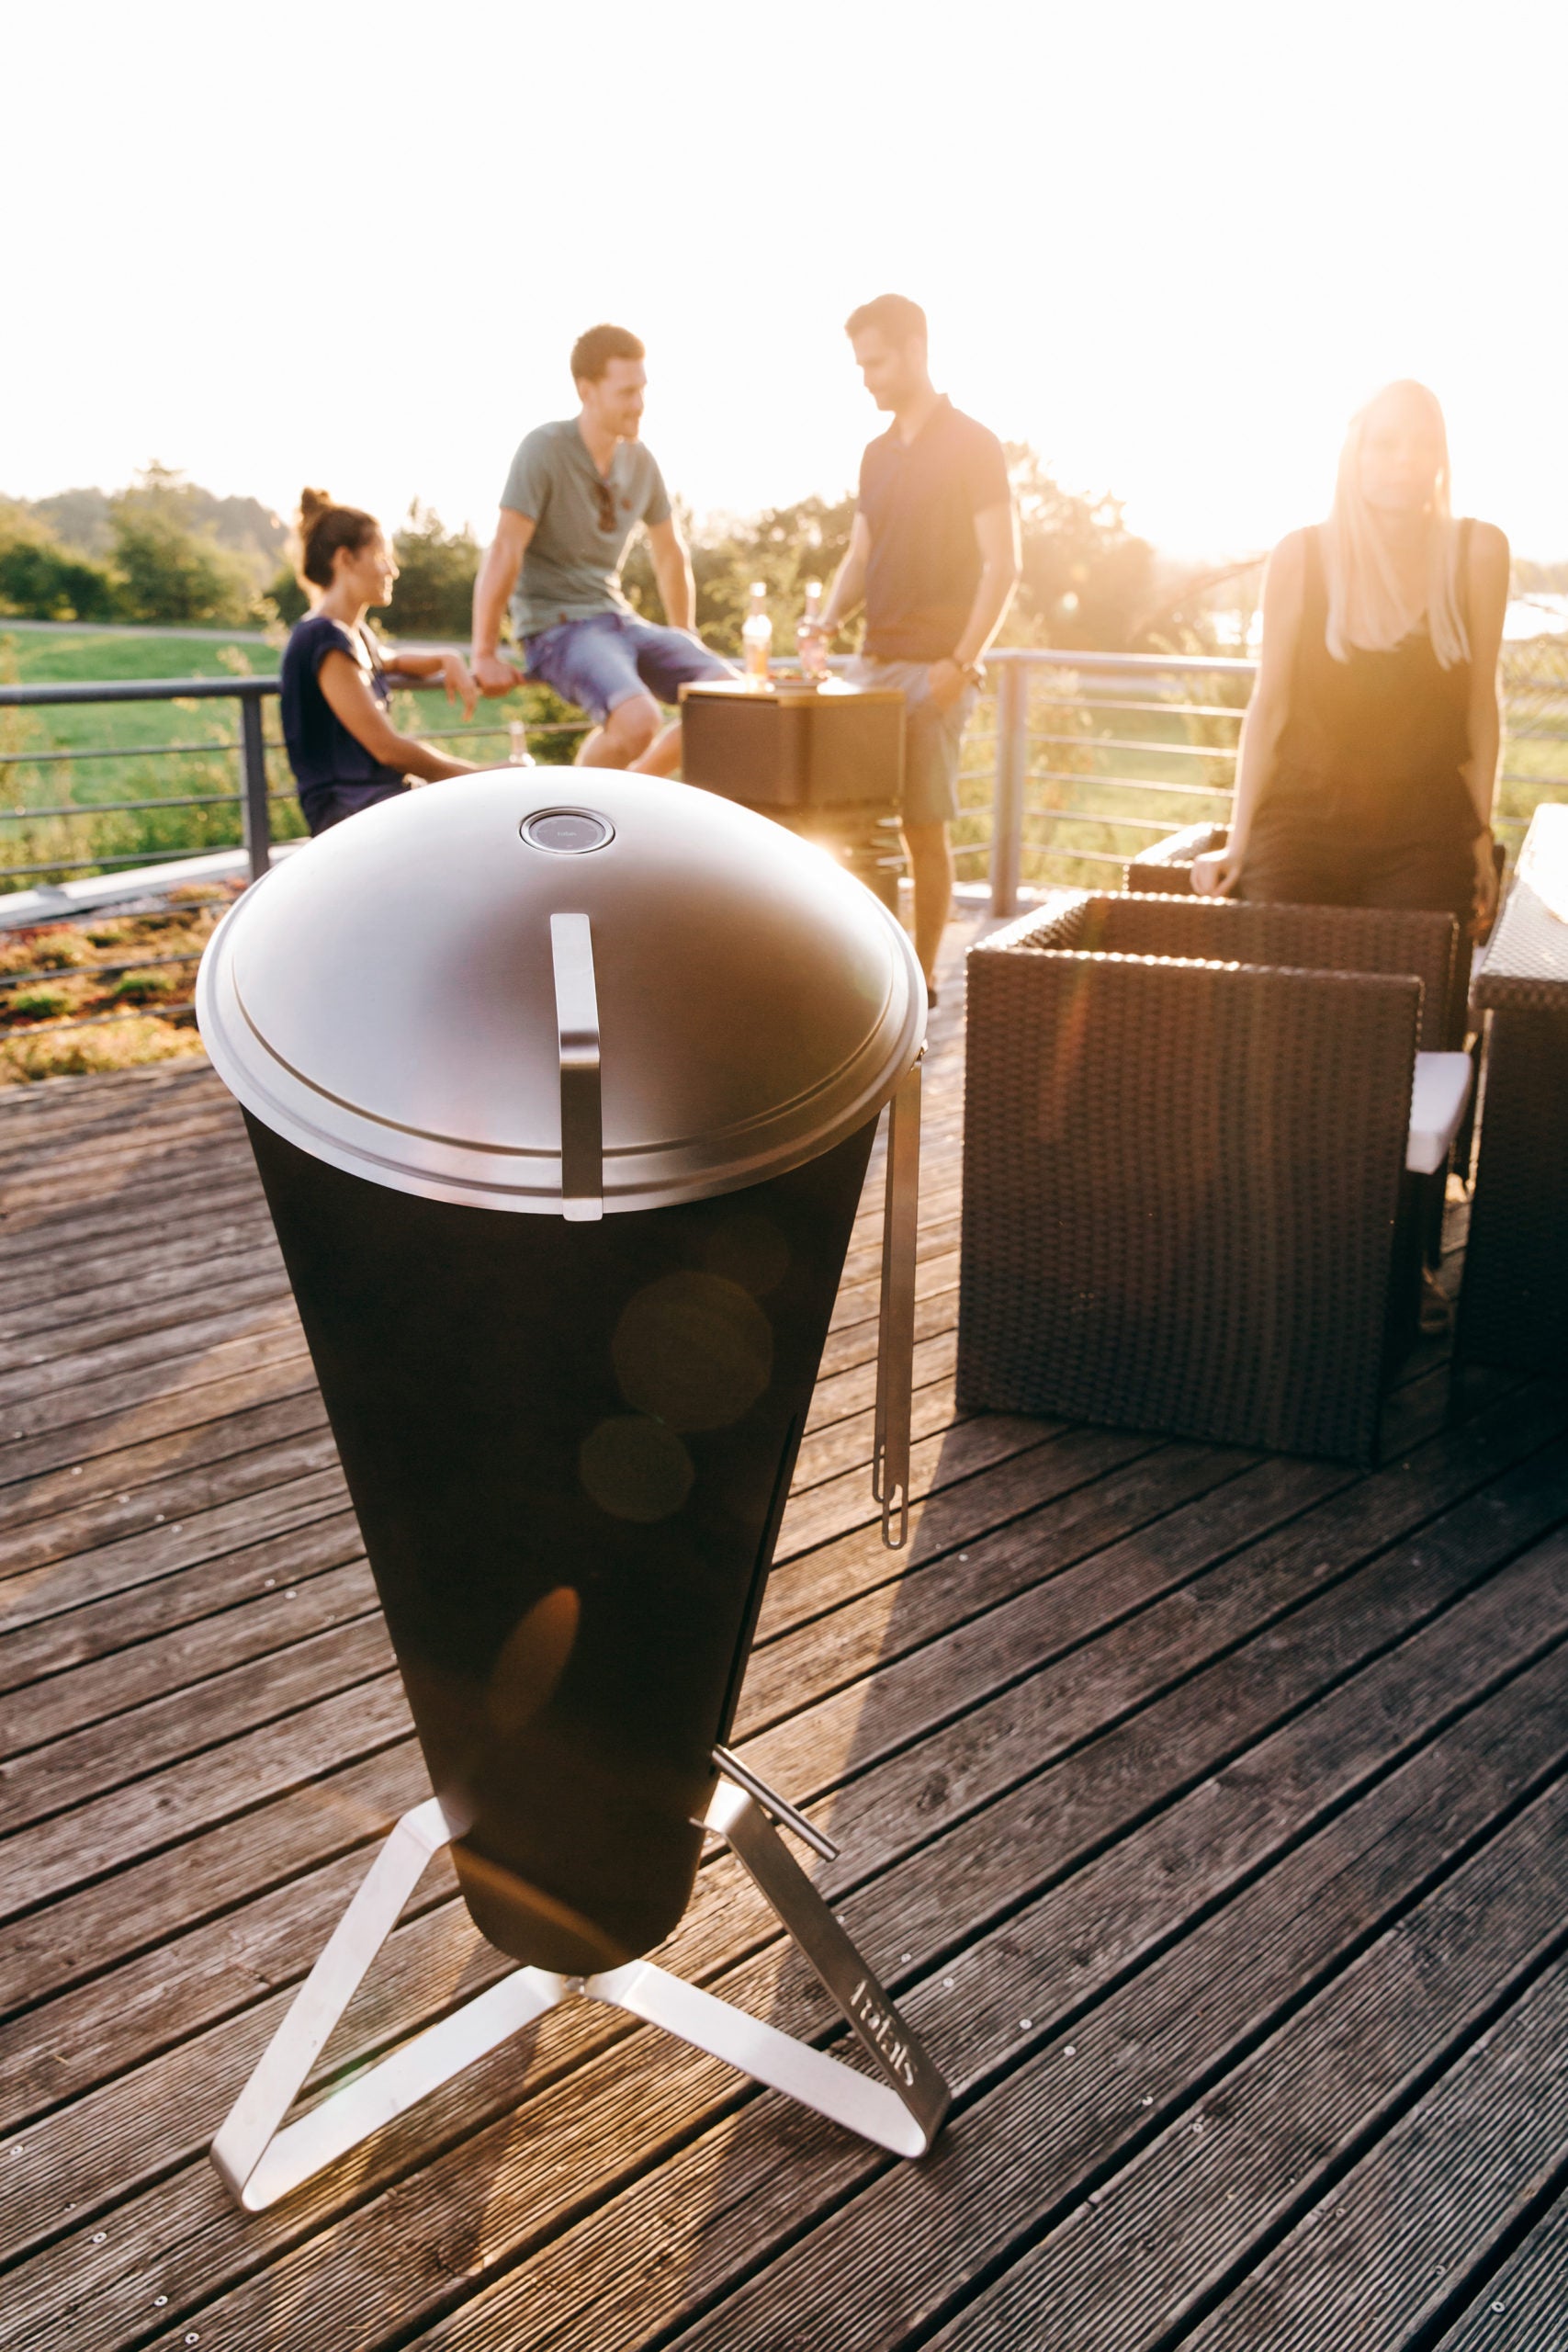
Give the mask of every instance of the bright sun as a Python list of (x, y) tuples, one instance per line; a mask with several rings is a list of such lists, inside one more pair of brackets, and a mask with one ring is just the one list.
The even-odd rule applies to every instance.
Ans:
[(1424, 377), (1448, 408), (1460, 505), (1497, 518), (1524, 554), (1568, 554), (1568, 470), (1559, 458), (1568, 356), (1547, 225), (1555, 218), (1568, 16), (1559, 6), (1327, 5), (1308, 14), (1219, 0), (1199, 16), (1147, 6), (957, 20), (946, 6), (791, 15), (695, 4), (664, 13), (610, 0), (596, 10), (592, 72), (577, 20), (479, 0), (448, 40), (403, 0), (383, 6), (369, 43), (358, 17), (284, 0), (266, 18), (157, 0), (133, 16), (90, 0), (68, 17), (36, 10), (6, 32), (12, 90), (70, 91), (69, 107), (12, 105), (7, 126), (10, 184), (47, 194), (30, 232), (8, 246), (9, 308), (33, 364), (6, 369), (0, 489), (34, 496), (79, 481), (118, 482), (155, 454), (213, 487), (290, 503), (306, 478), (393, 514), (416, 493), (486, 532), (510, 453), (524, 429), (570, 406), (564, 354), (593, 318), (624, 318), (650, 345), (649, 433), (672, 484), (697, 512), (750, 509), (848, 485), (874, 420), (848, 364), (840, 322), (868, 294), (897, 287), (926, 303), (939, 381), (1004, 435), (1032, 441), (1069, 485), (1122, 494), (1134, 526), (1178, 553), (1251, 549), (1323, 509), (1346, 414), (1391, 375)]

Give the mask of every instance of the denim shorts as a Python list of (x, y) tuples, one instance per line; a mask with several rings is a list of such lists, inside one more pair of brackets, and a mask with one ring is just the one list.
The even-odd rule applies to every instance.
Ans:
[(677, 703), (682, 684), (735, 675), (734, 668), (682, 631), (652, 624), (628, 614), (607, 612), (559, 625), (526, 639), (525, 648), (526, 675), (544, 684), (600, 723), (619, 706), (646, 693), (668, 706)]
[(958, 810), (957, 788), (963, 733), (978, 698), (976, 687), (966, 685), (956, 702), (944, 712), (930, 701), (927, 663), (887, 660), (863, 654), (854, 658), (846, 673), (850, 683), (863, 688), (897, 689), (906, 700), (905, 773), (902, 814), (905, 824), (917, 826), (953, 820)]

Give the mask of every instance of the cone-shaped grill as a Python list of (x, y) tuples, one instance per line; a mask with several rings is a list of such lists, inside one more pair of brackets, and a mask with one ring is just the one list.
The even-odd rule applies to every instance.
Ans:
[(467, 1901), (483, 1932), (519, 1960), (577, 1974), (610, 1967), (657, 1942), (680, 1918), (694, 1875), (715, 1744), (727, 1735), (880, 1111), (917, 1057), (925, 1015), (919, 971), (897, 922), (830, 860), (745, 810), (676, 786), (597, 770), (552, 796), (548, 772), (508, 770), (437, 786), (366, 812), (292, 856), (243, 899), (216, 934), (200, 973), (198, 1014), (215, 1066), (242, 1103)]

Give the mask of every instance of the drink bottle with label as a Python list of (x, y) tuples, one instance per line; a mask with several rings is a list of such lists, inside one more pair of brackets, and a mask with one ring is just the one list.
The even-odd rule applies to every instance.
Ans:
[(819, 680), (828, 674), (827, 641), (820, 629), (822, 582), (811, 578), (805, 582), (805, 609), (796, 631), (797, 650), (803, 675), (813, 680)]
[(769, 677), (773, 624), (766, 607), (767, 583), (760, 582), (750, 584), (750, 605), (741, 631), (746, 675), (750, 684), (765, 685)]

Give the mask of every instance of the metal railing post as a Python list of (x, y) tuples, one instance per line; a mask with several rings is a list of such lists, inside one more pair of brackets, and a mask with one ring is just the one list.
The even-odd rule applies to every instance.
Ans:
[(997, 757), (990, 861), (991, 910), (996, 916), (1011, 916), (1017, 910), (1021, 874), (1022, 831), (1028, 762), (1029, 667), (1022, 659), (998, 662)]
[(268, 872), (270, 865), (270, 824), (260, 694), (242, 691), (240, 697), (243, 841), (249, 856), (251, 879), (255, 882)]

